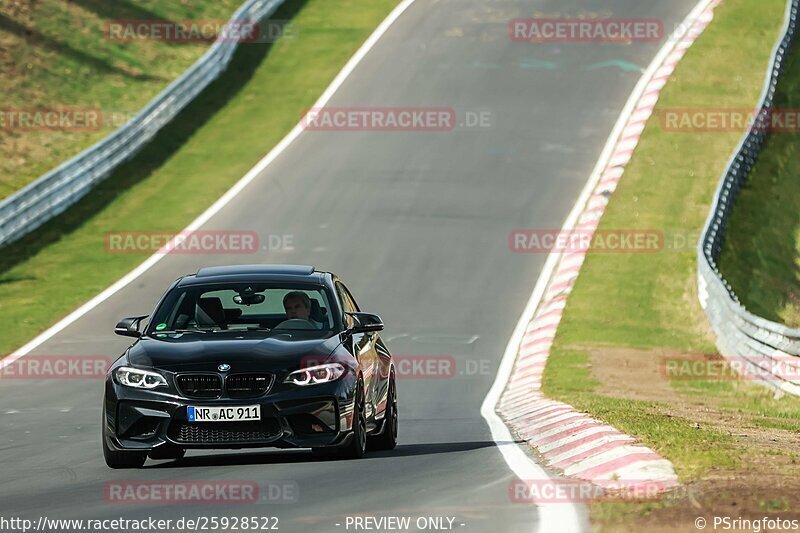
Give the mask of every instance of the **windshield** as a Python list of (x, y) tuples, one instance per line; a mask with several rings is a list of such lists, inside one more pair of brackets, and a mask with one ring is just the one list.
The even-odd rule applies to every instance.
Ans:
[(332, 330), (334, 325), (327, 291), (322, 287), (296, 286), (279, 286), (268, 284), (231, 283), (181, 287), (170, 291), (160, 306), (148, 328), (148, 333), (240, 331), (255, 330)]

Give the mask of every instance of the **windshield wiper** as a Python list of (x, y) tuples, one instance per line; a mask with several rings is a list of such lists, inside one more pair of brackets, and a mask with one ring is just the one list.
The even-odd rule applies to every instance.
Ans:
[(169, 334), (190, 333), (209, 333), (215, 330), (199, 329), (176, 329), (174, 330), (169, 330), (155, 331), (154, 334)]
[(268, 332), (272, 330), (270, 328), (262, 327), (249, 327), (248, 326), (247, 331), (264, 331)]

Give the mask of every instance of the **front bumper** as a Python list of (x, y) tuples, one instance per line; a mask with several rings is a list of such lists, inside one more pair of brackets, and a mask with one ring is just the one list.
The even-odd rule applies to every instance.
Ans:
[[(148, 451), (164, 446), (191, 449), (232, 449), (265, 447), (298, 448), (337, 446), (347, 441), (352, 430), (352, 416), (354, 393), (354, 380), (342, 379), (335, 382), (305, 387), (294, 387), (269, 393), (260, 398), (203, 400), (185, 398), (173, 390), (164, 392), (135, 389), (119, 385), (110, 378), (106, 382), (104, 413), (104, 437), (110, 449)], [(188, 422), (186, 409), (190, 406), (246, 406), (261, 405), (261, 422)]]

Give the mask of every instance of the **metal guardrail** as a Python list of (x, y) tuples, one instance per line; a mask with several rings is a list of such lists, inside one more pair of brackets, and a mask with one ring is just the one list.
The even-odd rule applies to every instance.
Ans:
[[(64, 211), (83, 197), (97, 184), (108, 177), (119, 165), (128, 160), (140, 150), (167, 124), (227, 68), (239, 43), (236, 39), (217, 41), (186, 71), (159, 94), (125, 124), (95, 144), (41, 177), (32, 183), (0, 202), (0, 247), (27, 234)], [(248, 0), (231, 17), (228, 24), (258, 23), (273, 13), (285, 0)]]
[[(738, 363), (744, 374), (783, 392), (800, 396), (800, 330), (767, 320), (748, 312), (739, 301), (730, 285), (722, 276), (717, 266), (729, 219), (743, 184), (749, 175), (767, 136), (767, 129), (753, 125), (743, 137), (720, 180), (710, 213), (700, 238), (697, 251), (699, 299), (717, 336), (717, 345), (723, 356)], [(796, 36), (799, 0), (788, 0), (782, 37), (773, 51), (764, 88), (761, 95), (759, 110), (767, 116), (773, 108), (776, 87), (784, 70)]]

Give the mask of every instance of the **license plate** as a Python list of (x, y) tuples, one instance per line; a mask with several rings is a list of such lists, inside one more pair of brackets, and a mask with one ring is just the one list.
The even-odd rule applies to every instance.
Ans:
[(219, 422), (242, 421), (261, 421), (261, 405), (252, 405), (250, 406), (216, 407), (201, 407), (189, 406), (187, 414), (189, 422)]

